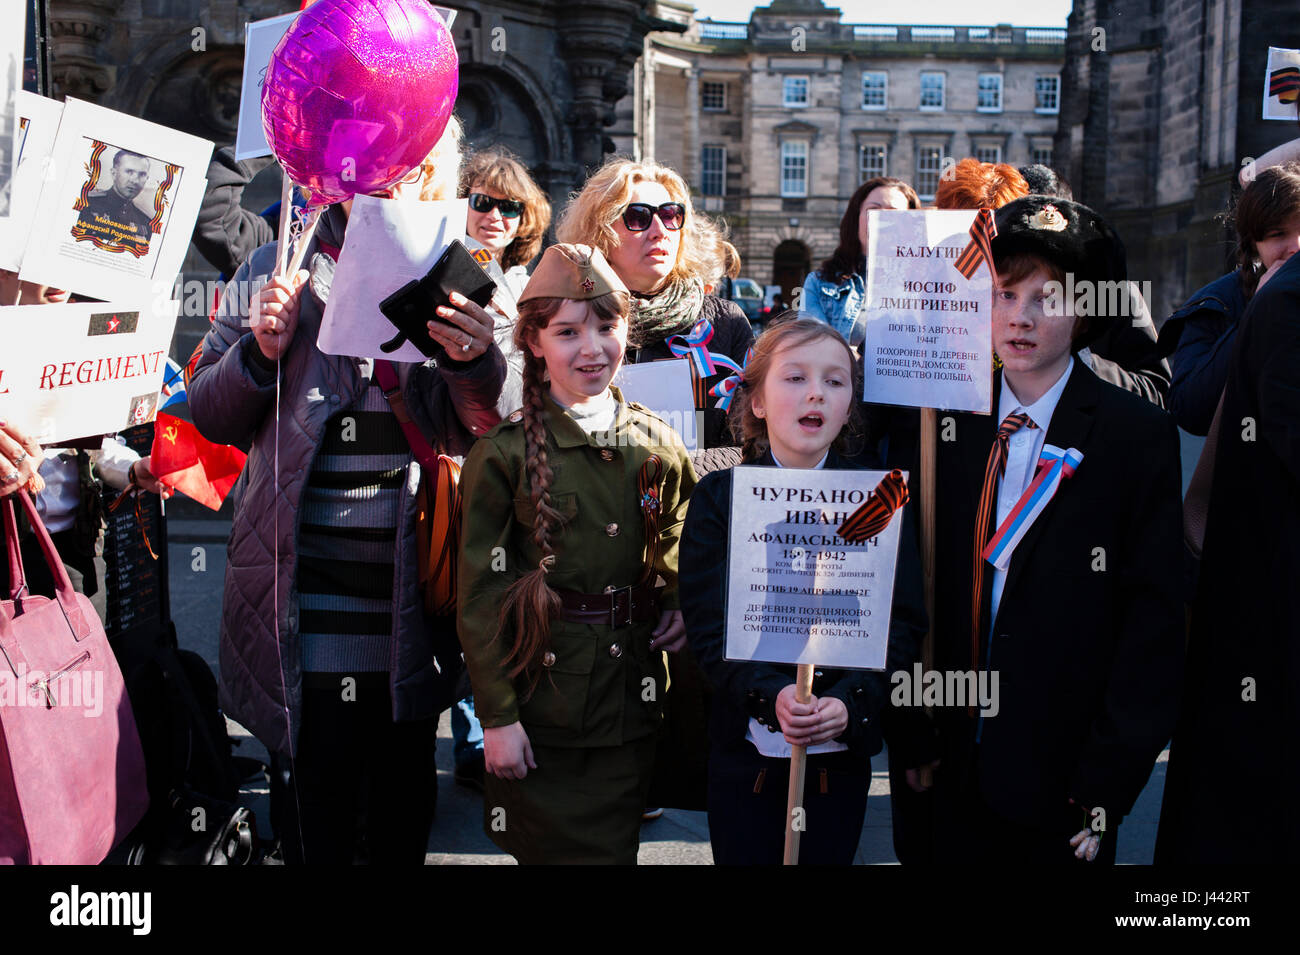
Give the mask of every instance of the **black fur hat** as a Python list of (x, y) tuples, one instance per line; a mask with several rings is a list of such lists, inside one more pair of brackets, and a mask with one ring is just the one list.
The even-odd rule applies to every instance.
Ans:
[[(995, 212), (997, 235), (991, 242), (995, 262), (1017, 254), (1033, 255), (1057, 265), (1067, 276), (1066, 288), (1082, 289), (1091, 284), (1087, 294), (1092, 305), (1081, 312), (1087, 320), (1075, 337), (1074, 346), (1077, 350), (1097, 338), (1104, 330), (1109, 321), (1131, 317), (1134, 304), (1128, 297), (1126, 254), (1123, 244), (1114, 230), (1100, 215), (1085, 205), (1057, 197), (1030, 195), (1007, 204)], [(1096, 283), (1123, 283), (1123, 293), (1107, 291), (1117, 286), (1101, 287)]]

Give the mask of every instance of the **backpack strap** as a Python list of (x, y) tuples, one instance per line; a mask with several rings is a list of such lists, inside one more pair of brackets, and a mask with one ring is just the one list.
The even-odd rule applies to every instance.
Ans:
[(423, 468), (435, 475), (439, 456), (424, 438), (410, 416), (396, 371), (391, 361), (376, 358), (374, 365), (375, 376), (406, 438), (412, 452)]

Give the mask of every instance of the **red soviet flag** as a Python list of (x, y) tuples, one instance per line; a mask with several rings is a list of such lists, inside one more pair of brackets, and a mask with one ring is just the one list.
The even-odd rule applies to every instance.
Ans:
[(239, 476), (246, 458), (243, 452), (232, 446), (216, 444), (205, 439), (192, 423), (159, 411), (156, 417), (155, 432), (150, 469), (157, 478), (194, 500), (214, 510), (218, 510)]

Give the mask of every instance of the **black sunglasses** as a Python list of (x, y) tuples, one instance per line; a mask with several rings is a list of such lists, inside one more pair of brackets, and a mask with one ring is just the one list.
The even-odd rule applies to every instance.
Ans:
[(649, 228), (656, 213), (666, 230), (675, 231), (683, 227), (685, 215), (685, 207), (682, 203), (669, 202), (656, 207), (646, 203), (630, 203), (622, 213), (622, 220), (626, 228), (632, 232), (640, 232)]
[(507, 219), (519, 217), (524, 209), (524, 203), (518, 200), (504, 199), (499, 199), (480, 193), (471, 193), (468, 198), (470, 207), (475, 212), (485, 214), (490, 212), (495, 208), (499, 208), (502, 217)]

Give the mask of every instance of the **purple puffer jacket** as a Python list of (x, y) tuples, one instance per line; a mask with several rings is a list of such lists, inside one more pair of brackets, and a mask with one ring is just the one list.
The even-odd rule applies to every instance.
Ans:
[[(299, 502), (329, 416), (355, 403), (364, 380), (358, 372), (359, 360), (323, 354), (315, 345), (334, 260), (309, 248), (312, 278), (302, 298), (295, 340), (283, 360), (279, 428), (278, 495), (275, 463), (276, 387), (259, 366), (251, 366), (247, 349), (256, 347), (237, 290), (273, 271), (276, 250), (273, 242), (257, 249), (228, 286), (187, 390), (193, 421), (207, 439), (249, 448), (249, 456), (235, 489), (236, 509), (228, 547), (220, 641), (220, 702), (225, 711), (274, 752), (288, 753), (301, 727), (301, 655), (296, 581)], [(496, 346), (471, 364), (396, 364), (410, 414), (434, 449), (453, 455), (464, 454), (475, 438), (500, 421), (495, 406), (505, 375), (505, 360)], [(435, 716), (431, 687), (436, 674), (430, 627), (418, 592), (414, 505), (421, 467), (412, 458), (403, 490), (394, 569), (392, 660), (390, 674), (394, 720), (412, 720)], [(343, 224), (339, 209), (330, 209), (321, 224), (324, 242), (341, 246)], [(279, 565), (274, 561), (277, 526)]]

